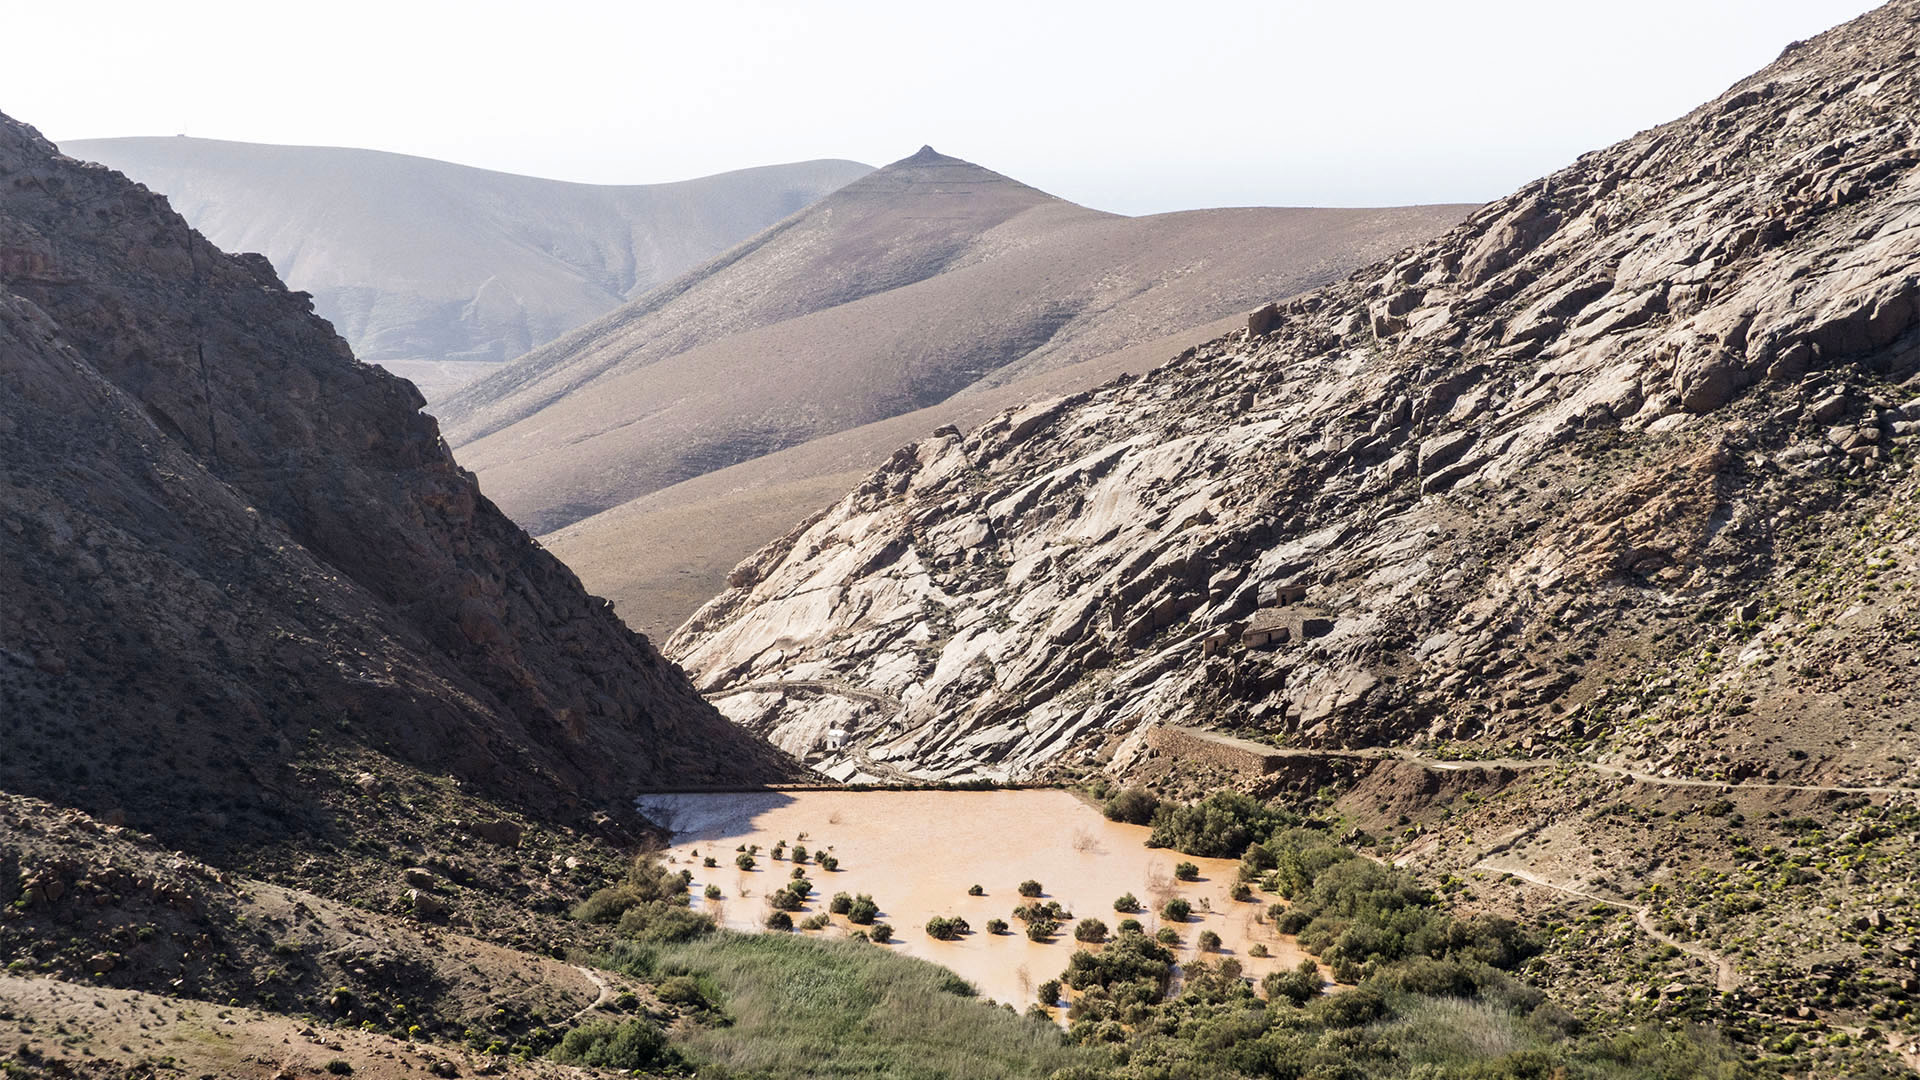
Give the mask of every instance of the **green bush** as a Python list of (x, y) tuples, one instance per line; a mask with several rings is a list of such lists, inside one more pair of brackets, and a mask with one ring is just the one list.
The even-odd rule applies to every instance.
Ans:
[(580, 921), (605, 924), (618, 923), (626, 912), (637, 905), (669, 900), (684, 896), (687, 880), (681, 874), (662, 867), (652, 855), (643, 855), (633, 860), (621, 881), (595, 892), (572, 911), (573, 917)]
[(1182, 861), (1176, 865), (1174, 873), (1176, 878), (1183, 881), (1196, 881), (1199, 877), (1199, 866), (1191, 861)]
[(789, 912), (801, 910), (804, 905), (804, 896), (790, 889), (783, 888), (768, 895), (768, 903), (774, 908), (780, 911)]
[(568, 1031), (550, 1055), (554, 1060), (567, 1064), (608, 1069), (629, 1070), (677, 1067), (683, 1064), (681, 1056), (668, 1045), (663, 1031), (650, 1020), (637, 1018), (618, 1022), (604, 1021), (585, 1024)]
[(1132, 914), (1143, 910), (1141, 902), (1132, 893), (1128, 892), (1115, 900), (1112, 907), (1116, 912)]
[(1324, 986), (1324, 981), (1315, 962), (1309, 959), (1303, 960), (1295, 971), (1270, 973), (1262, 981), (1262, 990), (1269, 1001), (1286, 1001), (1297, 1007), (1302, 1006), (1320, 995)]
[(769, 913), (765, 921), (766, 929), (780, 931), (790, 931), (795, 927), (791, 915), (785, 910), (777, 909)]
[(1074, 937), (1077, 942), (1098, 944), (1106, 941), (1108, 934), (1108, 929), (1105, 923), (1098, 919), (1090, 917), (1082, 920), (1075, 926)]
[(874, 942), (883, 944), (887, 943), (892, 939), (893, 929), (888, 923), (880, 922), (872, 925), (869, 931), (869, 937)]
[(1157, 930), (1154, 936), (1158, 943), (1169, 946), (1177, 945), (1179, 938), (1178, 932), (1169, 926), (1163, 926)]
[(1119, 921), (1116, 928), (1116, 933), (1123, 934), (1144, 934), (1144, 928), (1139, 920), (1132, 918), (1127, 918)]
[(955, 940), (971, 931), (970, 926), (963, 917), (936, 917), (926, 920), (925, 929), (929, 936), (939, 940)]
[(631, 907), (620, 918), (616, 929), (624, 936), (643, 941), (662, 943), (684, 941), (712, 933), (717, 925), (709, 915), (691, 910), (682, 900), (655, 900)]
[(845, 915), (850, 912), (853, 898), (849, 893), (839, 892), (834, 895), (829, 902), (828, 909), (831, 913)]
[(1007, 933), (1009, 929), (1009, 925), (1006, 920), (998, 918), (990, 918), (985, 925), (986, 930), (989, 934), (998, 935)]
[(838, 870), (839, 860), (832, 854), (820, 854), (815, 857), (815, 864), (827, 872), (834, 872)]
[(983, 886), (975, 884), (970, 886), (967, 891), (969, 896), (983, 896), (985, 893)]
[(1196, 940), (1197, 947), (1200, 951), (1209, 953), (1216, 952), (1221, 948), (1222, 940), (1219, 934), (1210, 929), (1201, 931)]
[(793, 862), (797, 864), (806, 864), (809, 860), (809, 853), (807, 848), (802, 845), (796, 844), (792, 850), (791, 857)]
[(1039, 1004), (1046, 1007), (1052, 1007), (1059, 1001), (1063, 988), (1061, 981), (1057, 979), (1051, 979), (1044, 982), (1037, 988), (1036, 997)]
[(845, 913), (851, 922), (863, 925), (872, 924), (879, 914), (879, 908), (871, 896), (867, 894), (859, 894), (854, 897)]
[(1129, 787), (1112, 796), (1103, 807), (1103, 813), (1110, 820), (1138, 825), (1150, 824), (1160, 804), (1159, 798), (1141, 787)]
[(735, 862), (738, 869), (745, 871), (750, 871), (754, 869), (756, 864), (754, 857), (746, 853), (742, 853), (736, 856)]
[(1218, 791), (1199, 802), (1183, 806), (1162, 804), (1155, 813), (1148, 846), (1169, 848), (1193, 855), (1221, 858), (1240, 857), (1248, 846), (1294, 820), (1291, 815), (1267, 807), (1251, 797), (1236, 792)]
[(1166, 901), (1161, 910), (1162, 917), (1171, 922), (1185, 922), (1191, 914), (1191, 904), (1183, 897), (1174, 897)]
[(720, 899), (722, 896), (722, 890), (716, 884), (708, 884), (704, 890), (704, 895), (708, 900)]
[(1031, 922), (1027, 925), (1026, 933), (1030, 940), (1037, 942), (1046, 942), (1052, 938), (1059, 928), (1059, 924), (1049, 919), (1042, 918)]
[(1036, 880), (1029, 879), (1024, 881), (1017, 887), (1017, 891), (1020, 896), (1030, 898), (1037, 898), (1043, 894), (1043, 886)]

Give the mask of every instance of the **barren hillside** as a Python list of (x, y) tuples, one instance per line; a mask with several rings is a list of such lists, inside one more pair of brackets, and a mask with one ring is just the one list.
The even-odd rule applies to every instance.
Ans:
[(0, 628), (0, 787), (125, 819), (200, 852), (347, 827), (324, 805), (352, 777), (301, 768), (321, 748), (353, 746), (460, 779), (492, 797), (568, 821), (603, 811), (636, 826), (623, 800), (636, 784), (792, 776), (793, 764), (722, 719), (659, 654), (492, 506), (450, 456), (410, 384), (363, 363), (258, 256), (227, 256), (198, 235), (158, 197), (109, 170), (63, 157), (29, 127), (0, 118)]
[(1309, 287), (1459, 219), (1466, 207), (1423, 207), (1386, 210), (1218, 210), (1131, 219), (1084, 209), (930, 148), (862, 179), (698, 270), (454, 395), (436, 408), (463, 460), (515, 519), (543, 533), (676, 483), (814, 439), (941, 403), (957, 395), (1108, 354)]
[(590, 185), (518, 176), (403, 155), (356, 149), (268, 145), (179, 137), (71, 140), (63, 151), (116, 168), (168, 198), (187, 221), (223, 250), (263, 252), (290, 287), (313, 293), (317, 312), (332, 322), (360, 358), (413, 380), (430, 400), (649, 291), (871, 170), (851, 161), (819, 160), (736, 171), (677, 183), (623, 186)]

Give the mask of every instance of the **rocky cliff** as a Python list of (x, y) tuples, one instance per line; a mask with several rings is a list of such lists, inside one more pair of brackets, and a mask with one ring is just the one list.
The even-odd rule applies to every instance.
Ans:
[(1688, 116), (1596, 153), (1487, 207), (1450, 233), (1274, 311), (1144, 376), (1002, 415), (962, 438), (952, 430), (903, 449), (848, 497), (738, 567), (729, 590), (692, 618), (668, 645), (730, 714), (840, 776), (1030, 776), (1084, 765), (1126, 771), (1150, 754), (1146, 731), (1166, 723), (1218, 726), (1298, 747), (1403, 746), (1626, 763), (1665, 775), (1819, 777), (1826, 783), (1900, 784), (1914, 780), (1912, 600), (1917, 552), (1909, 448), (1920, 429), (1920, 60), (1920, 2), (1901, 0), (1805, 44)]
[(410, 384), (356, 360), (302, 293), (287, 291), (261, 256), (227, 256), (190, 229), (162, 198), (107, 169), (65, 158), (27, 126), (0, 117), (0, 740), (0, 787), (103, 813), (122, 811), (140, 827), (202, 851), (276, 830), (325, 828), (318, 810), (341, 780), (315, 764), (343, 747), (374, 753), (558, 819), (613, 805), (639, 785), (791, 776), (794, 765), (702, 703), (686, 678), (493, 507), (451, 457)]

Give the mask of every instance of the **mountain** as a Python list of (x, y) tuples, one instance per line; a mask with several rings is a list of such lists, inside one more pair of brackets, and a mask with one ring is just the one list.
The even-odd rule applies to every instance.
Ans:
[(167, 197), (195, 228), (224, 250), (263, 252), (291, 287), (313, 293), (317, 311), (332, 322), (361, 358), (413, 380), (430, 400), (643, 294), (866, 173), (871, 167), (848, 161), (822, 160), (742, 170), (676, 183), (624, 186), (578, 184), (507, 174), (398, 154), (355, 149), (254, 144), (183, 137), (70, 140), (63, 151), (119, 170)]
[[(672, 570), (689, 583), (677, 605), (620, 577), (594, 581), (637, 605), (626, 614), (647, 626), (671, 627), (718, 588), (724, 568), (820, 504), (820, 495), (871, 465), (902, 438), (1032, 397), (1032, 386), (1007, 394), (1008, 386), (1161, 340), (1325, 281), (1458, 220), (1469, 208), (1450, 206), (1375, 210), (1229, 209), (1126, 218), (1073, 205), (989, 170), (926, 148), (841, 190), (696, 271), (440, 402), (435, 408), (459, 454), (510, 514), (537, 533), (548, 533), (645, 495), (657, 507), (662, 489), (817, 439), (946, 404), (949, 411), (920, 417), (929, 426), (872, 433), (855, 453), (821, 453), (801, 492), (773, 496), (754, 524), (722, 533), (723, 558)], [(584, 528), (609, 567), (632, 564), (628, 511), (617, 529)], [(635, 536), (669, 536), (688, 508), (673, 499), (666, 518), (642, 526)], [(1085, 370), (1119, 371), (1111, 360)], [(1190, 341), (1153, 356), (1162, 361)]]
[(628, 831), (640, 825), (625, 803), (639, 784), (737, 782), (799, 775), (793, 763), (722, 719), (660, 655), (492, 505), (452, 459), (412, 385), (357, 360), (302, 294), (288, 291), (261, 256), (222, 254), (154, 194), (108, 169), (67, 158), (26, 125), (0, 118), (0, 666), (0, 789), (123, 819), (202, 855), (283, 839), (350, 836), (361, 815), (393, 812), (355, 787), (361, 773), (451, 777), (472, 792), (560, 823), (598, 814)]
[[(1310, 753), (1376, 748), (1717, 781), (1885, 791), (1920, 782), (1911, 714), (1916, 653), (1907, 591), (1920, 583), (1910, 451), (1920, 427), (1920, 63), (1915, 60), (1917, 5), (1907, 0), (1803, 45), (1694, 113), (1596, 153), (1485, 208), (1446, 235), (1287, 304), (1271, 333), (1223, 335), (1151, 373), (1001, 414), (965, 435), (948, 429), (903, 448), (837, 504), (752, 557), (667, 646), (731, 715), (840, 777), (1013, 778), (1152, 768), (1170, 727), (1222, 728)], [(829, 727), (850, 732), (844, 750), (823, 748)]]

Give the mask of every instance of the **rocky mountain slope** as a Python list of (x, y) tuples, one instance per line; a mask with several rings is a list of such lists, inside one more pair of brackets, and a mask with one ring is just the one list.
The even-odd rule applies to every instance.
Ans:
[[(668, 647), (733, 716), (838, 776), (1035, 777), (1092, 765), (1124, 773), (1163, 756), (1153, 732), (1198, 723), (1308, 750), (1392, 745), (1424, 754), (1610, 765), (1643, 775), (1890, 791), (1917, 783), (1911, 590), (1920, 580), (1910, 447), (1920, 430), (1920, 31), (1920, 3), (1901, 0), (1805, 44), (1688, 116), (1596, 153), (1485, 208), (1450, 233), (1283, 307), (1276, 320), (1199, 346), (1151, 374), (1003, 414), (964, 436), (949, 429), (901, 450), (846, 498), (735, 569), (730, 589), (690, 620)], [(825, 749), (833, 728), (849, 732), (844, 750)]]
[(312, 839), (351, 831), (353, 771), (313, 766), (347, 748), (457, 779), (490, 798), (567, 822), (606, 810), (632, 827), (624, 796), (648, 782), (734, 781), (794, 775), (794, 764), (722, 719), (658, 653), (491, 505), (453, 460), (410, 384), (356, 360), (302, 294), (288, 291), (261, 256), (222, 254), (153, 194), (110, 170), (65, 158), (28, 126), (0, 118), (0, 724), (0, 788), (120, 818), (203, 855), (294, 833)]
[(269, 145), (180, 137), (71, 140), (62, 150), (78, 158), (101, 162), (166, 195), (188, 221), (223, 250), (263, 252), (291, 287), (313, 293), (317, 312), (332, 322), (360, 358), (411, 379), (430, 400), (643, 294), (866, 173), (871, 167), (850, 161), (820, 160), (742, 170), (677, 183), (619, 186), (579, 184), (501, 173), (416, 157), (358, 149)]
[(865, 177), (702, 267), (436, 405), (453, 446), (510, 515), (540, 534), (672, 484), (797, 444), (1173, 333), (1242, 309), (1253, 300), (1300, 291), (1461, 218), (1464, 206), (1380, 210), (1215, 210), (1132, 219), (1081, 208), (978, 166), (927, 149)]

